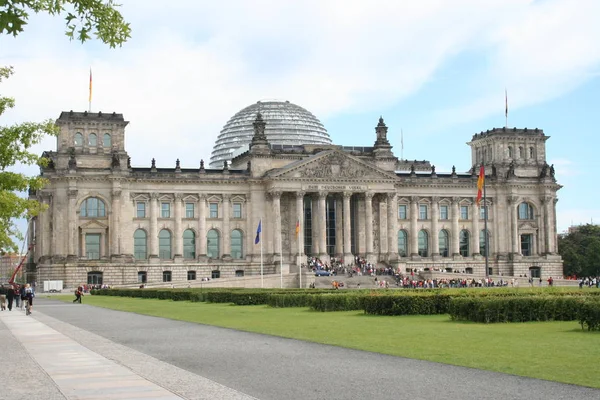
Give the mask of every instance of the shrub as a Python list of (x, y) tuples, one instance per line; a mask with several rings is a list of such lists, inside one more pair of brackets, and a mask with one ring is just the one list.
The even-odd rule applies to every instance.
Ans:
[(596, 300), (587, 300), (582, 303), (579, 310), (579, 320), (583, 330), (586, 325), (589, 331), (600, 331), (600, 301)]
[(364, 297), (362, 301), (363, 308), (366, 314), (379, 315), (420, 315), (443, 314), (448, 312), (450, 296), (443, 294), (428, 294), (424, 295), (406, 295), (402, 296), (394, 295), (377, 295)]

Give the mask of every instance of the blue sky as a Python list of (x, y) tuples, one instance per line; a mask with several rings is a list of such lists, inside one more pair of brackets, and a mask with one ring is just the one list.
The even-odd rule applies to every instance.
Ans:
[[(0, 86), (0, 94), (16, 97), (17, 107), (1, 117), (0, 124), (56, 118), (62, 110), (87, 110), (89, 67), (93, 68), (93, 111), (121, 112), (129, 122), (126, 145), (134, 166), (148, 166), (154, 156), (158, 166), (173, 167), (178, 157), (183, 167), (198, 167), (200, 159), (208, 161), (214, 140), (227, 120), (241, 108), (264, 98), (285, 99), (307, 108), (322, 121), (336, 144), (372, 146), (377, 119), (383, 114), (396, 155), (400, 157), (400, 131), (404, 132), (404, 158), (430, 160), (441, 173), (456, 165), (458, 171), (467, 171), (471, 165), (468, 142), (474, 133), (504, 125), (504, 89), (508, 90), (509, 126), (540, 128), (551, 137), (547, 142), (548, 163), (555, 165), (558, 182), (563, 185), (557, 206), (559, 231), (565, 231), (569, 225), (600, 221), (600, 206), (596, 205), (597, 132), (600, 103), (600, 23), (600, 2), (596, 0), (453, 0), (394, 1), (330, 0), (292, 2), (270, 0), (240, 1), (170, 0), (167, 8), (164, 1), (122, 0), (124, 17), (132, 24), (133, 38), (120, 49), (112, 50), (98, 41), (82, 44), (67, 41), (63, 19), (33, 15), (26, 32), (18, 37), (0, 37), (0, 65), (14, 65), (17, 74)], [(55, 150), (55, 139), (49, 137), (34, 151)], [(18, 167), (22, 172), (35, 173), (35, 169)]]

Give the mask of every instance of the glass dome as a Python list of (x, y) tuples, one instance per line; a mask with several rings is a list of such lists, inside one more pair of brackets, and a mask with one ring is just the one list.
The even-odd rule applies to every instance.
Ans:
[(254, 132), (253, 123), (259, 110), (266, 124), (265, 131), (269, 144), (288, 145), (317, 144), (331, 144), (332, 142), (326, 130), (320, 121), (309, 111), (288, 101), (272, 101), (260, 101), (245, 108), (234, 115), (225, 125), (221, 131), (213, 148), (210, 160), (210, 168), (222, 168), (224, 160), (229, 161), (236, 156), (248, 150)]

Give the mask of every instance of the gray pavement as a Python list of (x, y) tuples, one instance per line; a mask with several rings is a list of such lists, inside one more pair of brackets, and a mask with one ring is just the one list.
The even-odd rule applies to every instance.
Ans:
[[(0, 313), (0, 336), (4, 353), (18, 353), (10, 362), (16, 369), (31, 369), (41, 381), (28, 393), (48, 392), (38, 398), (50, 399), (77, 398), (64, 387), (64, 382), (57, 378), (56, 371), (39, 359), (50, 355), (27, 342), (37, 335), (26, 336), (28, 330), (51, 330), (62, 341), (56, 352), (55, 369), (70, 361), (68, 357), (59, 356), (58, 349), (65, 345), (84, 364), (90, 364), (86, 360), (100, 357), (113, 375), (126, 376), (132, 386), (155, 391), (165, 390), (173, 398), (198, 399), (385, 399), (521, 399), (600, 399), (600, 390), (416, 360), (408, 359), (202, 325), (134, 314), (76, 304), (68, 304), (46, 299), (37, 299), (33, 317), (15, 316)], [(0, 372), (1, 382), (9, 381), (13, 400), (21, 398), (19, 388), (31, 384), (22, 375)], [(80, 391), (95, 387), (97, 377), (69, 368), (67, 381), (81, 380)], [(18, 323), (29, 318), (30, 325)], [(109, 397), (103, 399), (145, 397)]]

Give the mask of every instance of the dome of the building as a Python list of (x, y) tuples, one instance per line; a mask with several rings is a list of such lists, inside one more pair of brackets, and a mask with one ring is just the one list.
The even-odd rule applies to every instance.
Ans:
[(210, 168), (222, 168), (224, 160), (229, 161), (236, 156), (248, 150), (254, 133), (253, 123), (259, 110), (266, 124), (265, 133), (270, 144), (287, 145), (318, 144), (331, 144), (332, 142), (322, 123), (310, 112), (303, 108), (288, 101), (260, 101), (237, 112), (225, 125), (221, 131), (213, 148), (210, 160)]

